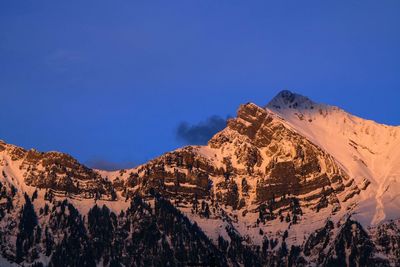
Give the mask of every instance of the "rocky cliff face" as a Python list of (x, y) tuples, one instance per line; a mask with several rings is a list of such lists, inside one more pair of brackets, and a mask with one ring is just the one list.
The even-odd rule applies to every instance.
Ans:
[(289, 127), (277, 116), (253, 104), (248, 104), (240, 107), (237, 118), (228, 121), (228, 128), (215, 136), (210, 142), (210, 146), (224, 150), (227, 146), (234, 150), (231, 156), (235, 159), (238, 164), (245, 167), (233, 171), (237, 175), (243, 174), (259, 178), (256, 190), (257, 200), (263, 202), (273, 198), (280, 198), (289, 194), (300, 198), (314, 208), (321, 208), (325, 206), (324, 202), (335, 205), (335, 209), (340, 209), (340, 202), (345, 202), (361, 191), (360, 187), (336, 163), (333, 157), (312, 143)]
[[(317, 212), (323, 209), (327, 208), (334, 213), (342, 208), (342, 203), (349, 202), (369, 185), (367, 184), (358, 184), (335, 162), (334, 158), (286, 125), (282, 119), (271, 113), (253, 104), (248, 104), (240, 106), (237, 118), (229, 120), (227, 128), (214, 136), (207, 147), (187, 147), (164, 155), (125, 174), (118, 178), (117, 182), (125, 181), (123, 195), (132, 195), (136, 193), (145, 194), (151, 187), (169, 198), (184, 198), (189, 201), (195, 197), (205, 199), (209, 198), (214, 194), (219, 201), (235, 209), (239, 209), (239, 202), (255, 205), (259, 207), (273, 202), (272, 212), (280, 213), (290, 208), (291, 199), (297, 199), (301, 207), (305, 207)], [(243, 178), (248, 184), (246, 189), (240, 188)]]
[(5, 264), (64, 266), (155, 266), (159, 265), (184, 266), (191, 264), (262, 266), (307, 266), (311, 265), (332, 266), (385, 266), (398, 265), (400, 232), (397, 220), (374, 225), (358, 223), (356, 217), (369, 212), (365, 209), (375, 181), (369, 176), (356, 175), (318, 142), (299, 130), (294, 122), (285, 118), (284, 108), (294, 109), (296, 118), (302, 122), (309, 119), (307, 111), (324, 108), (306, 98), (283, 91), (266, 110), (252, 103), (240, 106), (237, 117), (229, 120), (225, 129), (215, 135), (206, 146), (189, 146), (165, 154), (133, 169), (110, 172), (94, 170), (86, 167), (68, 155), (56, 152), (41, 153), (0, 142), (0, 248)]
[(91, 169), (79, 163), (77, 160), (66, 154), (57, 152), (49, 152), (45, 153), (34, 150), (26, 150), (16, 146), (8, 145), (3, 142), (0, 146), (4, 149), (6, 157), (3, 157), (3, 164), (8, 165), (10, 160), (13, 164), (18, 166), (16, 171), (23, 176), (23, 183), (29, 186), (35, 187), (39, 189), (48, 189), (59, 195), (77, 195), (84, 198), (100, 198), (111, 199), (115, 194), (114, 189), (109, 181), (103, 178), (97, 173)]

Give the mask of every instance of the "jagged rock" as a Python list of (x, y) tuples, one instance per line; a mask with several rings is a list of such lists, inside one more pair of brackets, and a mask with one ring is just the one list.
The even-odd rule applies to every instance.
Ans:
[[(306, 98), (284, 90), (265, 109), (251, 103), (240, 106), (237, 117), (229, 120), (225, 129), (215, 135), (206, 146), (189, 146), (162, 155), (136, 168), (111, 172), (95, 170), (86, 167), (68, 155), (56, 152), (45, 153), (21, 148), (0, 141), (0, 251), (3, 258), (26, 265), (43, 266), (42, 261), (50, 266), (93, 266), (101, 264), (105, 266), (184, 266), (192, 264), (205, 264), (219, 266), (384, 266), (400, 264), (400, 231), (398, 220), (367, 228), (362, 226), (383, 221), (388, 214), (385, 207), (376, 206), (376, 214), (370, 218), (364, 204), (372, 204), (378, 180), (371, 179), (374, 167), (365, 155), (379, 156), (378, 149), (366, 146), (356, 135), (371, 137), (378, 128), (348, 115), (343, 116), (340, 109), (314, 103)], [(340, 120), (331, 120), (344, 132), (345, 142), (351, 149), (340, 154), (330, 146), (331, 139), (314, 137), (311, 126), (322, 120), (331, 121), (329, 115), (340, 113)], [(391, 179), (386, 179), (376, 203), (386, 202), (385, 194), (396, 190), (396, 176), (388, 170)], [(341, 158), (345, 153), (351, 153), (354, 166), (363, 166), (360, 172)], [(392, 144), (398, 134), (396, 129), (385, 127), (389, 133), (388, 143)], [(357, 222), (360, 208), (363, 225)], [(397, 200), (394, 196), (390, 207), (396, 207)], [(26, 221), (31, 221), (32, 229), (27, 226)], [(359, 123), (365, 128), (357, 129)]]

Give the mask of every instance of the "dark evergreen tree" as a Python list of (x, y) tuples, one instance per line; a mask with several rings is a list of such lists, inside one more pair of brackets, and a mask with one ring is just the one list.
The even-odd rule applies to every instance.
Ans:
[(244, 179), (243, 177), (241, 185), (243, 195), (248, 195), (250, 187), (245, 177)]
[(269, 245), (269, 241), (267, 237), (264, 237), (262, 245), (262, 258), (266, 258), (268, 253)]
[(16, 260), (18, 263), (24, 260), (30, 261), (34, 260), (34, 257), (32, 260), (31, 256), (35, 257), (35, 255), (30, 255), (30, 249), (34, 246), (36, 239), (36, 235), (35, 229), (38, 225), (37, 216), (35, 212), (34, 207), (28, 195), (24, 193), (25, 203), (21, 211), (20, 219), (18, 227), (19, 231), (17, 235), (16, 244)]
[(56, 203), (49, 218), (49, 225), (53, 233), (58, 233), (57, 236), (62, 232), (63, 239), (58, 244), (54, 246), (48, 267), (65, 266), (96, 266), (96, 265), (84, 223), (82, 218), (78, 211), (69, 203), (66, 201)]
[(239, 200), (239, 194), (238, 187), (236, 183), (232, 178), (228, 183), (227, 187), (226, 200), (226, 204), (230, 206), (232, 206), (233, 209), (237, 209), (238, 208)]
[(192, 212), (194, 213), (198, 213), (198, 205), (199, 203), (197, 194), (194, 194), (194, 196), (192, 202)]
[(294, 266), (301, 265), (305, 265), (306, 263), (302, 257), (300, 256), (301, 252), (301, 248), (300, 246), (296, 246), (292, 245), (288, 258), (288, 266)]
[(34, 202), (35, 198), (36, 200), (38, 196), (38, 192), (37, 189), (36, 189), (33, 194), (32, 197), (32, 202)]
[(94, 258), (98, 261), (103, 257), (104, 264), (107, 264), (111, 257), (111, 248), (114, 237), (115, 228), (117, 224), (117, 218), (115, 214), (111, 212), (104, 204), (102, 208), (100, 208), (96, 204), (88, 213), (88, 231), (91, 241), (93, 252)]

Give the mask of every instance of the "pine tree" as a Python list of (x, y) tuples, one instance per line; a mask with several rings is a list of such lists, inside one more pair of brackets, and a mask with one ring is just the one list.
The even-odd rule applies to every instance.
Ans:
[(287, 212), (286, 221), (288, 224), (291, 220), (290, 214), (288, 213)]
[(207, 202), (205, 208), (204, 212), (204, 216), (207, 218), (211, 217), (210, 216), (210, 211), (208, 203)]
[(20, 221), (18, 226), (19, 232), (17, 235), (16, 244), (16, 260), (18, 263), (23, 261), (23, 259), (29, 257), (29, 251), (34, 244), (35, 238), (35, 231), (34, 231), (38, 224), (37, 217), (35, 212), (34, 207), (28, 195), (24, 193), (25, 203), (21, 211)]
[(109, 210), (105, 205), (100, 209), (96, 204), (88, 213), (88, 230), (90, 238), (92, 242), (93, 251), (95, 259), (98, 260), (105, 254), (108, 254), (105, 256), (110, 257), (111, 244), (114, 237), (115, 228), (116, 222), (116, 215)]
[(238, 208), (239, 200), (239, 194), (238, 187), (236, 183), (232, 178), (229, 183), (228, 181), (228, 190), (226, 196), (226, 204), (232, 206), (233, 209), (237, 209)]
[(36, 189), (33, 194), (32, 197), (32, 202), (34, 202), (35, 198), (36, 200), (38, 196), (38, 192), (37, 189)]
[(247, 180), (245, 179), (247, 178), (243, 178), (242, 181), (241, 185), (242, 189), (242, 193), (245, 195), (249, 195), (248, 194), (250, 187), (248, 184)]
[(198, 207), (199, 201), (198, 203), (198, 198), (197, 194), (195, 194), (192, 202), (192, 211), (197, 214), (198, 212)]

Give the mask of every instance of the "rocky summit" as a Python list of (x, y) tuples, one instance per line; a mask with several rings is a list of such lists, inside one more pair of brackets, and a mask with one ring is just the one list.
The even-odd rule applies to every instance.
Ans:
[(0, 266), (400, 266), (400, 127), (384, 125), (354, 116), (337, 107), (316, 103), (308, 98), (289, 91), (282, 91), (264, 107), (249, 103), (240, 106), (236, 117), (228, 120), (226, 128), (213, 136), (205, 146), (187, 146), (165, 154), (133, 169), (107, 171), (90, 169), (67, 154), (28, 150), (0, 141)]

